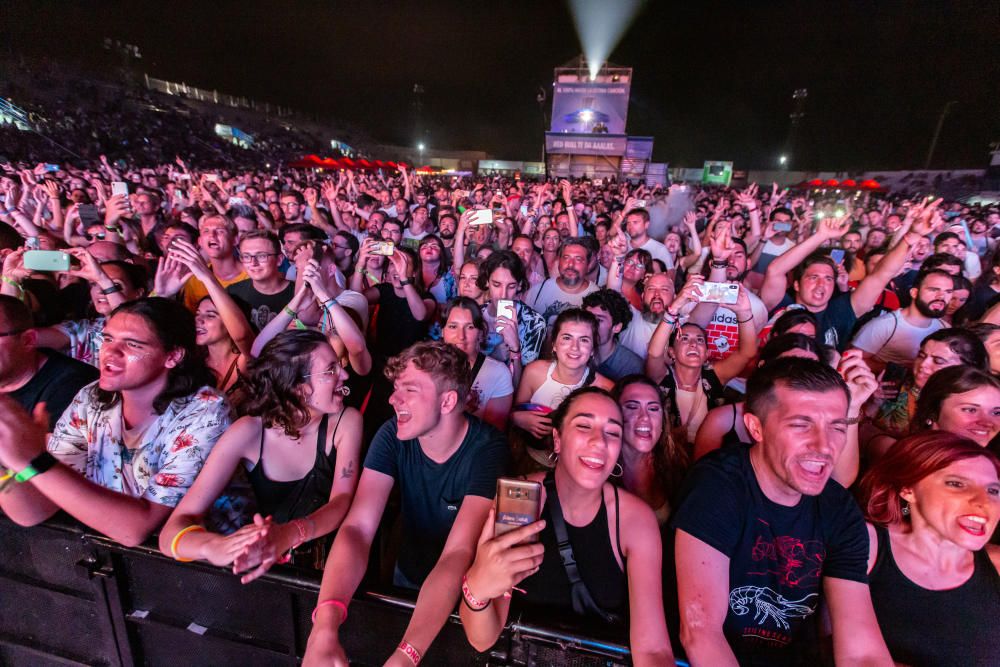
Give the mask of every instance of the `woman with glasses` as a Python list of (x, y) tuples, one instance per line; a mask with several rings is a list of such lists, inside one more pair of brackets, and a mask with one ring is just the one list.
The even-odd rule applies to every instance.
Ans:
[[(285, 331), (270, 341), (249, 367), (247, 412), (222, 435), (185, 498), (177, 506), (161, 532), (160, 545), (165, 554), (179, 559), (204, 560), (218, 566), (230, 566), (247, 584), (290, 555), (296, 562), (313, 567), (323, 552), (314, 541), (337, 530), (346, 514), (355, 492), (360, 471), (361, 414), (355, 409), (342, 405), (347, 375), (325, 336), (314, 330)], [(253, 522), (226, 536), (201, 528), (206, 516), (241, 464), (246, 469), (259, 508)]]
[(620, 254), (623, 247), (620, 240), (611, 239), (608, 244), (615, 253), (607, 275), (607, 286), (613, 288), (620, 283), (620, 293), (627, 298), (633, 308), (641, 311), (643, 307), (642, 296), (642, 284), (645, 277), (653, 272), (653, 263), (651, 254), (647, 251), (639, 248)]

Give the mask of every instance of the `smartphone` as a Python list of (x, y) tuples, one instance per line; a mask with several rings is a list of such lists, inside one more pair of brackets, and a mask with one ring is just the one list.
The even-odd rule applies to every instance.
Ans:
[(841, 249), (832, 249), (830, 255), (831, 259), (837, 264), (841, 264), (843, 262), (845, 255), (845, 250)]
[(25, 238), (25, 248), (32, 250), (36, 250), (40, 249), (40, 244), (38, 236), (31, 236)]
[(529, 207), (526, 205), (522, 205), (520, 208), (520, 214), (523, 218), (524, 217), (528, 216), (529, 212)]
[[(515, 317), (515, 309), (513, 300), (503, 299), (497, 301), (497, 317), (504, 316), (513, 321)], [(496, 328), (497, 333), (501, 332), (502, 327), (498, 326)]]
[(393, 241), (378, 241), (373, 244), (371, 253), (375, 255), (386, 256), (392, 256), (395, 247)]
[(484, 225), (493, 223), (493, 211), (486, 209), (477, 209), (472, 212), (469, 219), (469, 225)]
[[(495, 535), (499, 536), (523, 526), (533, 523), (539, 519), (541, 512), (541, 497), (542, 485), (538, 482), (508, 478), (499, 478), (497, 482), (495, 521)], [(527, 540), (532, 543), (540, 538), (537, 532)]]
[(206, 174), (205, 178), (206, 178), (207, 181), (212, 182), (218, 182), (220, 179), (218, 175), (214, 174)]
[(67, 253), (61, 251), (29, 250), (23, 254), (23, 264), (25, 269), (50, 272), (67, 271), (70, 269), (70, 264), (71, 256)]
[(647, 204), (647, 200), (643, 199), (641, 200), (636, 200), (636, 206), (640, 208), (645, 208)]
[(111, 191), (113, 196), (118, 195), (128, 196), (129, 192), (127, 183), (119, 181), (116, 181), (111, 183)]
[(792, 224), (788, 222), (775, 222), (773, 225), (774, 230), (777, 232), (790, 232), (792, 229)]
[(44, 164), (44, 170), (49, 173), (58, 172), (60, 169), (59, 165), (53, 164)]
[(180, 174), (176, 174), (175, 177), (176, 180), (191, 180), (191, 175), (186, 173), (182, 173)]
[(99, 222), (99, 213), (96, 205), (92, 204), (80, 204), (78, 207), (78, 212), (81, 222), (85, 227)]
[(699, 301), (704, 302), (726, 304), (736, 304), (739, 294), (739, 283), (704, 282), (700, 288), (702, 295)]

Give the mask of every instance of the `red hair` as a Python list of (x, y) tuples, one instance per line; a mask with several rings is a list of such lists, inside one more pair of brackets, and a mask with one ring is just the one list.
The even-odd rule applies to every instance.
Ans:
[(903, 489), (912, 487), (926, 477), (959, 461), (981, 457), (990, 461), (1000, 477), (1000, 460), (993, 453), (970, 440), (945, 431), (929, 431), (900, 439), (871, 467), (861, 480), (859, 490), (860, 503), (869, 522), (885, 526), (903, 521), (903, 501), (899, 494)]

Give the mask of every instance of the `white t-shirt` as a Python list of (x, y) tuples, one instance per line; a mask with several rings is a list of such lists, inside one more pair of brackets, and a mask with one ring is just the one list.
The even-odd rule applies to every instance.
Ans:
[(649, 322), (644, 319), (641, 312), (630, 305), (633, 317), (631, 323), (619, 334), (619, 343), (632, 351), (643, 360), (647, 359), (649, 342), (660, 320)]
[(354, 311), (360, 317), (362, 333), (367, 331), (369, 319), (369, 305), (367, 300), (363, 294), (352, 290), (345, 289), (336, 297), (337, 303), (346, 309)]
[(664, 244), (650, 237), (646, 242), (636, 248), (645, 250), (650, 253), (653, 259), (658, 259), (662, 261), (668, 270), (675, 268), (675, 263), (670, 253)]
[(914, 326), (905, 320), (902, 309), (890, 313), (886, 313), (870, 321), (861, 328), (853, 339), (852, 346), (872, 355), (881, 362), (910, 366), (919, 352), (920, 345), (924, 338), (945, 326), (940, 319), (932, 320), (929, 326), (923, 328)]
[(541, 314), (546, 321), (547, 326), (551, 327), (559, 313), (569, 308), (581, 306), (584, 296), (598, 290), (597, 284), (591, 281), (587, 287), (579, 292), (573, 294), (564, 291), (558, 284), (556, 278), (549, 278), (529, 290), (525, 299), (525, 303), (537, 312)]
[(473, 382), (467, 404), (467, 410), (476, 417), (482, 418), (487, 404), (492, 399), (508, 396), (514, 393), (511, 373), (507, 365), (490, 357), (486, 357), (483, 364)]

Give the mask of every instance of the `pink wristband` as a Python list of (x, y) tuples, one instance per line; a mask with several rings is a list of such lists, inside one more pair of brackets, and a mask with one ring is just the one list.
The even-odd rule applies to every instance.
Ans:
[(320, 608), (327, 606), (336, 606), (342, 611), (343, 617), (341, 623), (346, 622), (348, 614), (347, 604), (338, 599), (328, 599), (318, 603), (312, 614), (312, 621), (315, 625), (317, 613)]
[(413, 665), (416, 666), (420, 663), (421, 655), (417, 649), (410, 644), (404, 639), (400, 643), (396, 650), (403, 652), (406, 657), (409, 658)]

